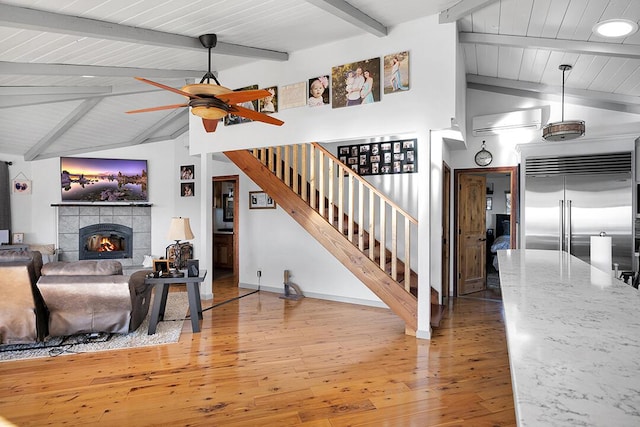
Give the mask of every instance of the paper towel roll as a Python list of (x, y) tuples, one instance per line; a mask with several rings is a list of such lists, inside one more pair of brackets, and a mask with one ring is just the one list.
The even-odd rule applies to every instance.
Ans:
[(612, 270), (612, 241), (610, 236), (591, 236), (590, 245), (590, 255), (591, 265), (601, 270), (611, 274)]

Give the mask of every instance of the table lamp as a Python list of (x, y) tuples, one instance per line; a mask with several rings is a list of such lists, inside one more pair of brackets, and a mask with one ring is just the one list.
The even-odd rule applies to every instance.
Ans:
[(168, 273), (173, 277), (183, 277), (185, 273), (178, 271), (182, 264), (182, 257), (180, 245), (180, 240), (189, 240), (194, 238), (194, 235), (190, 227), (190, 223), (189, 218), (177, 217), (173, 217), (171, 223), (169, 232), (167, 236), (169, 240), (175, 240), (174, 251), (174, 269)]

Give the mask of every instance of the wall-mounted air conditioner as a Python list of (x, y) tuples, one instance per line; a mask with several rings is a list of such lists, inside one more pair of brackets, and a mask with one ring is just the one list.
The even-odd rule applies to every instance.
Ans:
[(472, 135), (477, 136), (494, 135), (516, 130), (537, 130), (541, 129), (542, 119), (542, 108), (524, 110), (495, 114), (473, 117), (472, 122)]

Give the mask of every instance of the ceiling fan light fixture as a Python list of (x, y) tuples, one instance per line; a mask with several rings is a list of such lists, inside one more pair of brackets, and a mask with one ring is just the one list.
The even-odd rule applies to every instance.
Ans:
[(563, 72), (562, 93), (562, 120), (559, 122), (555, 122), (549, 123), (543, 127), (543, 131), (542, 136), (545, 141), (566, 141), (584, 136), (585, 132), (585, 122), (580, 120), (564, 120), (564, 105), (565, 83), (565, 72), (572, 69), (572, 65), (563, 64), (558, 67)]
[(213, 120), (219, 120), (228, 114), (230, 110), (227, 104), (214, 97), (212, 98), (206, 98), (192, 99), (189, 104), (192, 108), (191, 109), (192, 114), (193, 114), (204, 119)]
[(608, 38), (617, 38), (626, 37), (638, 31), (638, 23), (624, 19), (611, 19), (599, 22), (593, 27), (593, 32), (600, 36)]
[(204, 119), (213, 120), (218, 120), (224, 117), (228, 114), (227, 111), (222, 110), (218, 108), (207, 107), (205, 106), (195, 106), (197, 107), (192, 107), (191, 112), (195, 115)]

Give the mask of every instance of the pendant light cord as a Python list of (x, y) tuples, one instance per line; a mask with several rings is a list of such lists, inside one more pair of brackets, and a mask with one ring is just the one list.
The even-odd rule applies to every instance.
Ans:
[(565, 76), (566, 68), (563, 68), (563, 74), (562, 93), (562, 122), (564, 122), (564, 110), (565, 92)]

